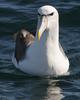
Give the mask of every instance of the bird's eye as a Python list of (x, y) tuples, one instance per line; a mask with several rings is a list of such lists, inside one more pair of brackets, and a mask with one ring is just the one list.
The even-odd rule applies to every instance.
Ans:
[(53, 12), (48, 15), (49, 16), (53, 16), (54, 13)]
[(38, 15), (39, 17), (48, 16), (53, 16), (54, 12), (51, 13), (46, 15), (41, 15), (39, 12)]
[(45, 15), (41, 15), (39, 12), (38, 15), (39, 17), (43, 17)]

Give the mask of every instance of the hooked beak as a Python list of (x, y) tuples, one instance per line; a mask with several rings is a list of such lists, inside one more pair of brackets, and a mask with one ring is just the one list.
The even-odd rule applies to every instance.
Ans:
[(45, 16), (43, 16), (41, 20), (40, 18), (38, 21), (37, 33), (38, 39), (39, 41), (41, 37), (47, 26), (47, 17)]

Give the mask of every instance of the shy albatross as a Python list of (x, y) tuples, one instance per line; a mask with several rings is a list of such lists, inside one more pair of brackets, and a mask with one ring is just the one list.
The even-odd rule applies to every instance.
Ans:
[(62, 48), (59, 42), (59, 16), (58, 12), (54, 7), (49, 5), (47, 5), (40, 7), (38, 10), (38, 21), (36, 35), (35, 37), (28, 32), (24, 30), (22, 30), (17, 34), (15, 50), (15, 53), (13, 54), (12, 61), (15, 66), (24, 72), (32, 75), (41, 76), (47, 76), (45, 75), (52, 76), (56, 76), (63, 75), (67, 73), (69, 68), (69, 61)]

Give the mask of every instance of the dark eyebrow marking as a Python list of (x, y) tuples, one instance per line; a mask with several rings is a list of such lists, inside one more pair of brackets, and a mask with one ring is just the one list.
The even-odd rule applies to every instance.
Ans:
[(41, 15), (39, 12), (38, 15)]
[(46, 16), (44, 15), (40, 15), (42, 14), (38, 13), (39, 16)]
[(51, 16), (55, 13), (53, 12), (51, 13), (46, 15), (44, 14), (40, 15), (42, 14), (38, 13), (39, 16)]
[(48, 14), (48, 16), (51, 16), (55, 13), (53, 11), (52, 13)]

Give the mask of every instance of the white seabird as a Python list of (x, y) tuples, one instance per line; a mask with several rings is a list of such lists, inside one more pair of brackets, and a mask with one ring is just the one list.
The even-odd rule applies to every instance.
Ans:
[[(67, 73), (69, 68), (69, 61), (62, 48), (59, 42), (59, 17), (58, 12), (54, 7), (49, 5), (47, 5), (40, 7), (38, 10), (38, 23), (37, 27), (36, 36), (34, 37), (29, 33), (24, 30), (18, 33), (16, 41), (15, 53), (13, 54), (12, 61), (15, 66), (19, 69), (26, 73), (33, 75), (40, 76), (46, 76), (44, 75), (52, 76), (56, 76), (63, 75)], [(26, 39), (27, 43), (25, 41)], [(24, 38), (24, 42), (23, 40)]]

